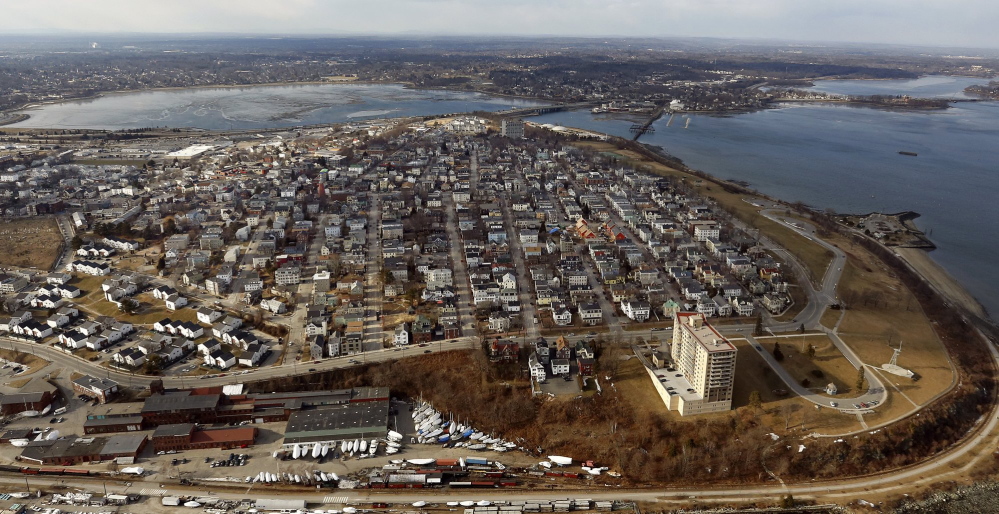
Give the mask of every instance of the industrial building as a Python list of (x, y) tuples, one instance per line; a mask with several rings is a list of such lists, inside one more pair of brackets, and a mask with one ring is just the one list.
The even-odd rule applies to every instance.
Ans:
[(297, 444), (308, 445), (319, 443), (331, 444), (342, 440), (369, 439), (385, 437), (388, 427), (389, 403), (387, 399), (374, 401), (352, 403), (298, 411), (289, 418), (285, 432), (284, 446)]
[(32, 379), (15, 393), (3, 395), (0, 399), (0, 414), (7, 416), (19, 413), (32, 411), (40, 412), (52, 404), (58, 392), (58, 388), (42, 378), (37, 377)]
[(152, 436), (152, 443), (155, 451), (178, 451), (214, 448), (225, 449), (245, 448), (250, 446), (254, 443), (257, 432), (256, 427), (214, 428), (202, 428), (190, 423), (164, 425), (157, 427)]
[(87, 462), (95, 462), (119, 459), (131, 462), (141, 453), (148, 441), (146, 435), (127, 435), (123, 434), (106, 437), (82, 438), (65, 438), (30, 442), (22, 451), (19, 459), (44, 465), (69, 465)]

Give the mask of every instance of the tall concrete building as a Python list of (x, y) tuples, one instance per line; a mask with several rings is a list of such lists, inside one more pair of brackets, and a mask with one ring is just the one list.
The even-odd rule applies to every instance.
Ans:
[(737, 350), (735, 346), (707, 323), (703, 314), (681, 312), (676, 314), (671, 352), (672, 359), (677, 371), (681, 373), (691, 389), (677, 395), (675, 407), (681, 415), (687, 415), (731, 410)]
[(501, 123), (501, 135), (513, 139), (520, 139), (524, 138), (524, 122), (520, 120), (503, 119)]

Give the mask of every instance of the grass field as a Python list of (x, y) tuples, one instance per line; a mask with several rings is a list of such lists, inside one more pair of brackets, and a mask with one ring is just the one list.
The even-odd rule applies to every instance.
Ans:
[(63, 238), (54, 218), (31, 218), (27, 219), (5, 220), (0, 223), (0, 266), (11, 266), (49, 270), (59, 256)]
[[(854, 386), (858, 372), (827, 337), (827, 335), (805, 335), (801, 337), (783, 338), (756, 338), (765, 349), (772, 354), (775, 342), (779, 342), (781, 350), (785, 358), (780, 364), (800, 383), (805, 378), (810, 382), (809, 389), (822, 394), (826, 385), (831, 382), (837, 386), (839, 396), (846, 395), (855, 395)], [(809, 358), (806, 354), (808, 345), (813, 345), (817, 349), (814, 358)], [(821, 378), (812, 373), (816, 370), (822, 373)]]
[(163, 302), (155, 299), (148, 293), (143, 293), (133, 298), (141, 303), (139, 309), (135, 314), (125, 314), (120, 311), (117, 306), (104, 298), (101, 286), (106, 277), (97, 277), (76, 274), (71, 283), (82, 290), (84, 295), (74, 300), (81, 310), (94, 315), (101, 315), (112, 316), (135, 325), (149, 325), (164, 318), (169, 318), (175, 320), (196, 322), (197, 318), (196, 310), (188, 306), (175, 311), (167, 310)]

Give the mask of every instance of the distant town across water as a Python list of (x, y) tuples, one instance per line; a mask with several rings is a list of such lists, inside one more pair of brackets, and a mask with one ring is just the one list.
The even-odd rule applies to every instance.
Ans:
[[(999, 271), (989, 257), (999, 251), (999, 228), (989, 215), (997, 186), (994, 163), (999, 162), (999, 102), (957, 103), (941, 111), (884, 110), (835, 104), (786, 104), (779, 108), (728, 116), (677, 114), (682, 123), (665, 116), (654, 124), (655, 132), (642, 137), (642, 142), (660, 146), (692, 167), (722, 178), (748, 182), (752, 188), (788, 201), (801, 201), (817, 208), (856, 213), (914, 211), (922, 215), (916, 222), (939, 247), (930, 255), (968, 288), (992, 314), (999, 313)], [(479, 110), (492, 111), (546, 104), (542, 102), (465, 92), (409, 89), (397, 84), (300, 85), (164, 90), (108, 95), (91, 100), (49, 104), (25, 111), (31, 117), (13, 127), (118, 129), (152, 127), (193, 127), (218, 130), (271, 128), (345, 122), (376, 118), (445, 114)], [(912, 80), (857, 80), (817, 81), (814, 91), (848, 95), (909, 95), (922, 98), (965, 98), (964, 87), (988, 81), (980, 78), (933, 76)], [(588, 110), (554, 113), (527, 119), (536, 123), (569, 126), (626, 137), (635, 119), (626, 115), (595, 114)], [(914, 158), (898, 154), (902, 151), (919, 154)]]

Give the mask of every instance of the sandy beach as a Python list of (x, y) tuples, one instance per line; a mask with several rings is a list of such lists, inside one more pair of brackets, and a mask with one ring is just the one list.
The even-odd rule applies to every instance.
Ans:
[(943, 268), (929, 257), (928, 253), (924, 250), (912, 248), (894, 248), (895, 253), (903, 259), (919, 274), (939, 292), (952, 302), (963, 307), (972, 313), (983, 318), (987, 318), (987, 314), (983, 306), (955, 279)]

